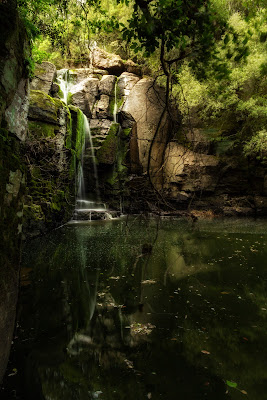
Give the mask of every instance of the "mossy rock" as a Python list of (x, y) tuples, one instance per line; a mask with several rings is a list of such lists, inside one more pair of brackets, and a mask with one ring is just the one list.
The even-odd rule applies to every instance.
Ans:
[(45, 219), (44, 214), (40, 205), (36, 204), (32, 204), (28, 205), (24, 205), (23, 212), (24, 216), (24, 220), (42, 221)]
[(30, 103), (29, 112), (28, 116), (30, 120), (36, 120), (41, 121), (46, 123), (50, 123), (58, 125), (60, 124), (59, 119), (59, 108), (66, 108), (66, 106), (60, 99), (53, 98), (41, 91), (37, 90), (32, 90), (30, 96)]
[(118, 139), (117, 134), (119, 130), (119, 124), (115, 123), (113, 123), (110, 128), (105, 140), (102, 145), (100, 149), (97, 152), (96, 156), (98, 163), (105, 164), (114, 164), (116, 159), (116, 155), (118, 147)]
[(37, 138), (37, 137), (41, 138), (42, 137), (51, 137), (51, 138), (55, 137), (55, 125), (39, 121), (29, 121), (28, 124), (29, 132), (29, 136)]

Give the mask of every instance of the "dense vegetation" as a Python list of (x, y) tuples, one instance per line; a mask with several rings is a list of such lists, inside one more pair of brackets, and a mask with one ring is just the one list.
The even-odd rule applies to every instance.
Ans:
[(250, 160), (267, 164), (266, 97), (266, 40), (267, 36), (266, 13), (263, 0), (211, 0), (207, 2), (202, 1), (160, 0), (52, 0), (19, 0), (20, 11), (25, 20), (32, 39), (34, 61), (51, 60), (57, 67), (87, 65), (92, 46), (97, 45), (120, 55), (124, 58), (130, 58), (142, 65), (145, 73), (153, 74), (161, 84), (167, 87), (168, 98), (176, 99), (185, 125), (191, 126), (192, 115), (196, 115), (206, 129), (206, 135), (214, 144), (217, 152), (224, 153), (234, 150), (241, 153)]

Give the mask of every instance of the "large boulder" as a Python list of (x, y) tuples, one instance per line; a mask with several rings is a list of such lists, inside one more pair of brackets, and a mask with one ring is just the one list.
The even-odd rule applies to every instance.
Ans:
[(119, 75), (125, 70), (124, 64), (123, 61), (119, 55), (112, 54), (105, 51), (97, 47), (95, 47), (92, 53), (92, 62), (93, 66), (100, 69), (107, 70), (110, 74)]
[(103, 95), (114, 96), (115, 85), (117, 80), (117, 77), (113, 75), (104, 75), (101, 80), (99, 86), (99, 91), (100, 95), (105, 94)]
[(100, 79), (103, 75), (108, 75), (108, 71), (106, 71), (102, 69), (97, 69), (92, 67), (90, 68), (80, 68), (69, 70), (69, 79), (71, 83), (71, 84), (76, 85), (88, 78), (96, 78)]
[(194, 152), (176, 142), (170, 142), (166, 148), (164, 164), (164, 187), (166, 192), (172, 197), (181, 200), (187, 200), (193, 192), (214, 192), (217, 186), (219, 174), (218, 173), (219, 159), (212, 155), (208, 155)]
[(31, 90), (30, 103), (28, 118), (32, 120), (37, 120), (42, 121), (48, 123), (56, 124), (60, 125), (60, 109), (64, 108), (64, 104), (58, 99), (54, 99), (43, 92), (36, 90), (37, 91)]
[(94, 67), (101, 69), (106, 70), (111, 74), (118, 76), (125, 71), (139, 75), (141, 75), (141, 68), (131, 60), (124, 61), (120, 56), (115, 54), (109, 53), (97, 47), (95, 47), (92, 52), (92, 63)]
[(110, 101), (110, 97), (107, 95), (103, 95), (105, 94), (101, 95), (99, 100), (96, 104), (94, 111), (94, 117), (98, 119), (107, 119), (112, 117), (112, 113)]
[(106, 136), (112, 124), (112, 121), (107, 119), (92, 119), (90, 122), (90, 127), (93, 138), (94, 143), (98, 143), (99, 141), (101, 142)]
[(112, 123), (106, 136), (104, 141), (102, 143), (101, 148), (97, 151), (96, 155), (98, 163), (101, 164), (108, 164), (113, 165), (115, 162), (117, 154), (118, 144), (118, 140), (117, 136), (119, 129), (119, 124), (115, 123)]
[(122, 96), (128, 96), (130, 92), (133, 88), (136, 83), (140, 80), (140, 77), (132, 73), (127, 72), (123, 72), (118, 79), (118, 84), (119, 94)]
[(34, 90), (40, 90), (47, 94), (49, 94), (54, 80), (55, 80), (56, 76), (56, 68), (54, 64), (45, 61), (40, 64), (36, 64), (35, 69), (35, 75), (31, 83), (31, 89)]
[(124, 61), (125, 71), (129, 73), (133, 73), (133, 74), (141, 76), (142, 72), (141, 67), (135, 63), (131, 60), (130, 59), (126, 61)]
[(130, 114), (136, 122), (136, 137), (138, 145), (139, 155), (139, 159), (144, 173), (149, 173), (150, 178), (154, 185), (160, 188), (162, 181), (161, 168), (163, 161), (165, 148), (168, 137), (169, 124), (165, 108), (165, 93), (163, 89), (156, 85), (152, 78), (143, 78), (135, 84), (126, 99), (121, 111)]
[(69, 99), (69, 103), (81, 109), (86, 116), (90, 118), (95, 104), (96, 99), (98, 95), (99, 87), (99, 80), (96, 78), (90, 77), (85, 79), (76, 85), (71, 87), (71, 92), (72, 94)]

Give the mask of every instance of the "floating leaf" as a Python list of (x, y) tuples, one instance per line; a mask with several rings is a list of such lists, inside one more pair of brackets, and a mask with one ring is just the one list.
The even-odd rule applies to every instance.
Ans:
[(236, 388), (237, 387), (237, 383), (236, 382), (228, 381), (227, 379), (226, 383), (229, 387)]
[(205, 350), (201, 350), (201, 353), (206, 354), (210, 354), (210, 352)]
[(240, 391), (242, 394), (247, 395), (247, 392), (244, 390), (240, 390)]
[(155, 284), (156, 282), (156, 281), (152, 279), (147, 279), (149, 280), (144, 280), (140, 283), (143, 284)]

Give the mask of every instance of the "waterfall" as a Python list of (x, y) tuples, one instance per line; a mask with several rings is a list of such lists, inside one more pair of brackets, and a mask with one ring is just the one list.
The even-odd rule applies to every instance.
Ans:
[[(73, 217), (75, 221), (79, 220), (83, 220), (90, 221), (93, 219), (103, 219), (107, 220), (112, 218), (111, 214), (108, 211), (105, 204), (100, 202), (100, 196), (98, 174), (96, 161), (90, 127), (87, 117), (83, 113), (83, 125), (84, 143), (82, 151), (81, 164), (81, 168), (79, 174), (79, 180), (77, 197), (76, 204), (76, 208)], [(88, 192), (88, 188), (86, 188), (84, 165), (84, 161), (85, 155), (89, 156), (91, 162), (93, 166), (93, 170), (95, 185), (96, 201), (90, 200), (90, 195)]]
[(89, 141), (90, 149), (90, 154), (93, 166), (94, 179), (95, 181), (96, 197), (97, 201), (100, 201), (100, 196), (99, 183), (97, 167), (95, 153), (92, 139), (90, 127), (89, 122), (86, 116), (84, 114), (84, 121), (85, 139)]
[(117, 83), (115, 83), (114, 96), (114, 103), (113, 116), (113, 120), (116, 124), (117, 122), (117, 107), (118, 109), (117, 104)]
[(61, 98), (65, 103), (67, 106), (68, 100), (68, 94), (70, 93), (71, 85), (69, 81), (69, 70), (67, 69), (62, 69), (57, 72), (57, 82), (59, 85), (61, 92), (62, 93), (58, 93), (61, 95)]
[[(83, 143), (81, 156), (81, 160), (78, 173), (78, 180), (77, 191), (76, 206), (73, 218), (75, 220), (83, 220), (90, 221), (94, 219), (102, 219), (107, 220), (112, 219), (112, 214), (107, 209), (105, 204), (101, 203), (100, 198), (99, 181), (98, 177), (97, 164), (89, 122), (87, 117), (83, 113)], [(58, 72), (57, 79), (61, 92), (60, 91), (61, 98), (67, 105), (68, 101), (68, 96), (72, 89), (74, 91), (76, 86), (70, 83), (69, 76), (69, 69), (63, 69)], [(95, 193), (90, 195), (90, 188), (88, 188), (88, 180), (85, 173), (87, 170), (86, 159), (89, 160), (89, 164), (92, 166), (94, 182)], [(115, 123), (117, 119), (117, 88), (115, 84), (115, 100), (113, 117)], [(96, 200), (92, 200), (93, 197)]]

